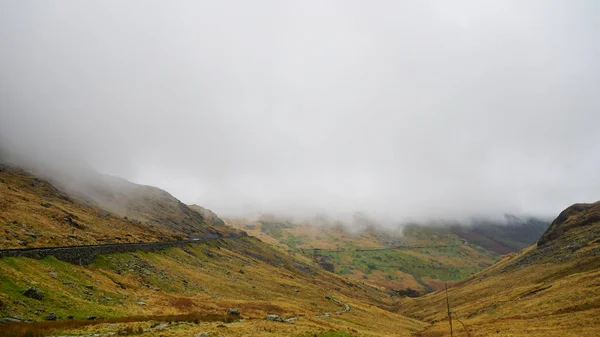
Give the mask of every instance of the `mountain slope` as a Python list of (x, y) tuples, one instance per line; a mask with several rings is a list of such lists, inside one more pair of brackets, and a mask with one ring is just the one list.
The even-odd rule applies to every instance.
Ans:
[(521, 218), (513, 216), (506, 215), (504, 222), (500, 223), (488, 220), (473, 220), (470, 225), (453, 225), (449, 226), (450, 230), (454, 233), (462, 237), (469, 242), (476, 244), (488, 250), (501, 255), (519, 251), (535, 243), (540, 236), (548, 227), (550, 220), (544, 220), (532, 217)]
[[(218, 326), (220, 322), (197, 323), (168, 333), (175, 336), (187, 336), (203, 332), (209, 332), (234, 336), (295, 336), (330, 330), (341, 330), (365, 336), (409, 336), (414, 332), (423, 328), (425, 324), (382, 309), (391, 307), (392, 302), (385, 292), (363, 284), (349, 282), (343, 278), (316, 268), (307, 261), (296, 258), (262, 243), (254, 238), (247, 237), (236, 239), (225, 239), (218, 242), (190, 244), (184, 247), (149, 253), (141, 252), (104, 255), (99, 257), (89, 266), (77, 266), (48, 257), (38, 261), (25, 258), (0, 258), (0, 317), (19, 317), (24, 319), (43, 320), (51, 311), (61, 320), (73, 315), (76, 320), (92, 316), (103, 318), (143, 315), (149, 321), (152, 315), (181, 314), (193, 313), (198, 316), (224, 315), (228, 308), (239, 308), (245, 321)], [(264, 322), (267, 314), (276, 314), (286, 318), (296, 317), (295, 324)], [(31, 287), (39, 289), (43, 295), (41, 300), (27, 297), (23, 292)], [(344, 309), (332, 299), (333, 297), (350, 306), (350, 311), (335, 314)], [(106, 327), (99, 325), (94, 332)]]
[[(461, 321), (454, 324), (455, 336), (467, 336), (466, 329), (470, 336), (548, 336), (556, 335), (567, 336), (596, 336), (600, 328), (600, 253), (600, 201), (593, 204), (573, 205), (562, 212), (540, 239), (540, 244), (528, 248), (517, 254), (511, 254), (492, 266), (449, 289), (449, 299), (454, 318)], [(440, 336), (449, 335), (449, 331), (446, 310), (445, 293), (439, 291), (417, 299), (404, 299), (398, 303), (397, 312), (422, 320), (433, 323), (431, 327), (421, 332), (419, 336)]]
[[(189, 244), (182, 248), (170, 248), (156, 252), (117, 253), (98, 256), (90, 266), (78, 266), (49, 257), (38, 260), (21, 257), (0, 257), (0, 318), (40, 321), (52, 313), (61, 321), (72, 315), (77, 320), (92, 316), (125, 320), (132, 316), (143, 315), (139, 324), (150, 326), (153, 315), (193, 313), (197, 317), (222, 317), (229, 307), (238, 307), (247, 321), (224, 325), (219, 322), (203, 322), (168, 332), (174, 336), (187, 336), (205, 331), (218, 332), (227, 329), (227, 336), (270, 336), (311, 334), (329, 330), (342, 330), (366, 336), (408, 336), (426, 326), (421, 322), (390, 312), (393, 302), (384, 289), (349, 280), (323, 270), (309, 259), (292, 255), (250, 237), (224, 236), (224, 239)], [(187, 207), (163, 191), (108, 178), (101, 180), (95, 178), (92, 184), (80, 185), (81, 178), (74, 178), (87, 194), (70, 194), (74, 189), (57, 181), (51, 183), (29, 172), (10, 165), (1, 165), (0, 170), (0, 219), (3, 231), (0, 249), (22, 247), (23, 240), (28, 247), (74, 245), (115, 242), (159, 241), (172, 240), (208, 231), (217, 231), (222, 234), (240, 232), (225, 226), (215, 214), (198, 206)], [(285, 318), (296, 317), (295, 325), (264, 321), (266, 314), (278, 314)], [(33, 286), (44, 295), (41, 299), (31, 298), (26, 291)], [(125, 212), (117, 214), (118, 209), (107, 206), (107, 201), (113, 202)], [(88, 327), (94, 332), (107, 328), (103, 325)], [(0, 325), (0, 335), (5, 331), (13, 325)], [(351, 311), (343, 311), (347, 303)], [(331, 299), (340, 300), (343, 306)], [(100, 205), (111, 211), (100, 209)]]
[[(199, 213), (194, 211), (167, 192), (156, 187), (136, 184), (120, 178), (101, 174), (91, 171), (86, 171), (67, 179), (60, 178), (55, 178), (58, 184), (66, 191), (117, 215), (137, 220), (150, 226), (157, 226), (164, 227), (189, 236), (198, 236), (208, 232), (215, 232), (212, 223), (208, 221)], [(222, 230), (227, 230), (225, 226), (220, 226)]]
[(71, 196), (60, 190), (50, 183), (21, 169), (10, 165), (0, 164), (0, 223), (2, 230), (0, 234), (0, 248), (10, 248), (71, 245), (148, 241), (165, 241), (178, 239), (182, 234), (170, 229), (157, 226), (148, 226), (132, 219), (125, 219), (103, 210), (76, 197)]
[(103, 175), (91, 170), (77, 170), (77, 174), (56, 173), (50, 178), (43, 178), (46, 174), (37, 173), (0, 161), (0, 223), (4, 232), (0, 235), (0, 248), (36, 247), (47, 246), (129, 242), (169, 241), (197, 237), (207, 233), (216, 233), (224, 235), (240, 232), (212, 219), (208, 219), (159, 188), (135, 184), (120, 178)]

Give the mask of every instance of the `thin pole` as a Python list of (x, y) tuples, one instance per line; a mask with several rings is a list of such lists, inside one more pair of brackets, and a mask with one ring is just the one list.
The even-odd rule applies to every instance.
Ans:
[(453, 333), (452, 320), (450, 308), (449, 302), (448, 293), (447, 283), (445, 281), (445, 290), (446, 294), (447, 310), (449, 323), (450, 329), (450, 336), (453, 337)]

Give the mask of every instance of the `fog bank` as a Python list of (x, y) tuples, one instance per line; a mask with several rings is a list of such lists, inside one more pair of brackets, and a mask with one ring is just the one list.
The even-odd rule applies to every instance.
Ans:
[(600, 200), (600, 134), (596, 131), (600, 121), (600, 40), (599, 1), (419, 1), (409, 2), (387, 1), (272, 1), (52, 1), (17, 1), (0, 3), (0, 137), (22, 154), (50, 161), (80, 161), (102, 172), (165, 189), (186, 203), (198, 203), (225, 217), (258, 213), (347, 215), (362, 212), (385, 220), (483, 217), (502, 217), (505, 213), (553, 216), (572, 203)]

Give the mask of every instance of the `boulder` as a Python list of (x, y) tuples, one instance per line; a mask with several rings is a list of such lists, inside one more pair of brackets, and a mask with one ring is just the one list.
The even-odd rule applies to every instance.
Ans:
[(57, 317), (55, 313), (53, 312), (52, 312), (48, 314), (45, 319), (49, 321), (53, 321), (57, 320)]
[(269, 314), (271, 315), (267, 315), (265, 319), (271, 321), (280, 322), (284, 322), (284, 321), (279, 315)]
[(41, 290), (40, 290), (34, 287), (31, 287), (23, 292), (22, 294), (27, 297), (30, 298), (42, 301), (44, 296)]
[(21, 320), (11, 317), (2, 317), (4, 318), (0, 318), (0, 323), (12, 323), (21, 322)]
[(241, 314), (239, 309), (237, 308), (229, 308), (227, 311), (227, 315), (232, 316), (240, 316), (240, 314)]

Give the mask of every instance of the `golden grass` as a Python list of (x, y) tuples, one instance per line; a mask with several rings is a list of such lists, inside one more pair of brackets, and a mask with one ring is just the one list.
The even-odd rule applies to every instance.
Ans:
[[(146, 241), (144, 242), (172, 240), (177, 238), (177, 233), (164, 228), (148, 226), (139, 222), (118, 217), (97, 208), (79, 199), (68, 196), (47, 182), (37, 178), (23, 171), (15, 169), (1, 168), (0, 173), (0, 226), (3, 230), (0, 240), (0, 248), (15, 248), (53, 246)], [(35, 238), (29, 235), (34, 234)]]
[[(600, 257), (593, 257), (562, 263), (551, 263), (533, 264), (523, 268), (500, 272), (501, 268), (509, 264), (519, 256), (515, 254), (506, 258), (498, 264), (460, 284), (449, 289), (449, 298), (454, 317), (462, 321), (468, 330), (470, 336), (597, 336), (600, 329)], [(423, 332), (419, 336), (450, 336), (446, 313), (445, 295), (442, 290), (416, 299), (404, 299), (398, 303), (398, 312), (434, 324)], [(468, 336), (462, 325), (455, 320), (454, 326), (455, 336)], [(583, 264), (591, 264), (594, 268), (584, 268), (582, 272), (568, 273), (564, 272)], [(551, 277), (554, 275), (566, 275), (563, 277)]]

